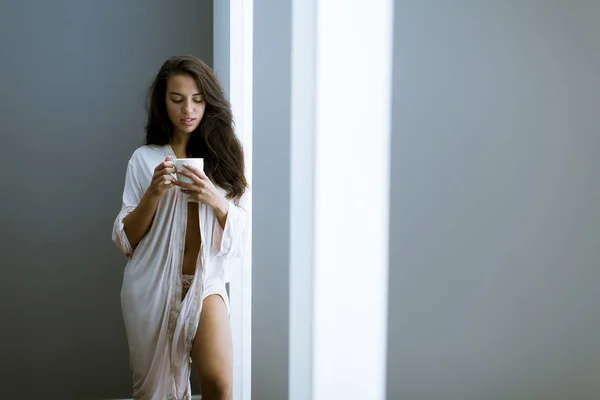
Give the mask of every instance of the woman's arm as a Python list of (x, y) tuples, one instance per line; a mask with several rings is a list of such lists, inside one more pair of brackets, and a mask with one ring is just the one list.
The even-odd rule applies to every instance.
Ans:
[(230, 202), (225, 198), (223, 198), (221, 202), (216, 206), (213, 209), (216, 217), (222, 229), (224, 229), (226, 224), (228, 212), (229, 212)]
[(123, 195), (123, 205), (121, 211), (117, 216), (113, 225), (113, 241), (126, 257), (130, 257), (135, 249), (151, 227), (160, 197), (166, 191), (173, 187), (173, 175), (174, 169), (169, 156), (167, 159), (155, 168), (150, 185), (145, 189), (141, 183), (142, 179), (131, 161), (128, 164)]
[(123, 229), (131, 247), (131, 251), (135, 250), (136, 247), (149, 230), (152, 224), (157, 208), (159, 197), (146, 191), (136, 208), (125, 216), (123, 220)]
[(202, 170), (184, 164), (183, 169), (176, 172), (190, 178), (193, 183), (175, 182), (177, 186), (181, 187), (182, 192), (212, 208), (215, 216), (215, 221), (213, 229), (213, 250), (217, 257), (231, 258), (238, 257), (243, 253), (250, 222), (248, 202), (250, 197), (249, 189), (238, 199), (234, 201), (227, 199), (222, 191), (216, 187)]

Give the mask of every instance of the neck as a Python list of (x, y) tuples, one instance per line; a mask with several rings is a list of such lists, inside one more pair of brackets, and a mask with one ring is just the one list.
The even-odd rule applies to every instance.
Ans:
[(179, 132), (174, 132), (172, 139), (170, 144), (177, 158), (187, 158), (187, 145), (189, 141), (190, 135), (183, 134)]

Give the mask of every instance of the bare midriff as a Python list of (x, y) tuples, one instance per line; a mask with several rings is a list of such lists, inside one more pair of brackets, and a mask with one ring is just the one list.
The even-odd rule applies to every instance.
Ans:
[(193, 275), (195, 272), (199, 253), (201, 246), (201, 237), (199, 225), (198, 207), (198, 203), (194, 202), (188, 202), (187, 225), (185, 240), (185, 245), (182, 269), (182, 274), (187, 275)]

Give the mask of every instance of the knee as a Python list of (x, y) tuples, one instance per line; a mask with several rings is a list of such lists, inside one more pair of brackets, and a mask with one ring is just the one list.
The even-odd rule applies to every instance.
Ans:
[(209, 376), (205, 376), (202, 380), (201, 385), (201, 393), (211, 394), (211, 396), (206, 396), (207, 399), (228, 400), (232, 398), (233, 383), (233, 379), (229, 374), (223, 373), (216, 373)]

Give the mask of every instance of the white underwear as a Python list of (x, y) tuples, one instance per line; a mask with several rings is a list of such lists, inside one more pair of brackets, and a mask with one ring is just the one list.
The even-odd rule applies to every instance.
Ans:
[(194, 275), (192, 275), (182, 274), (182, 300), (186, 295), (193, 282), (194, 278)]

